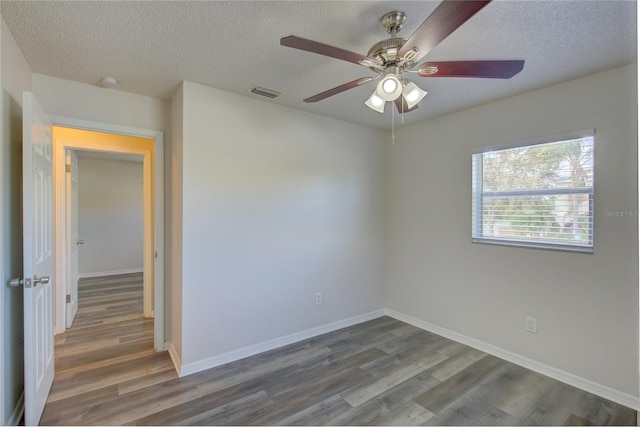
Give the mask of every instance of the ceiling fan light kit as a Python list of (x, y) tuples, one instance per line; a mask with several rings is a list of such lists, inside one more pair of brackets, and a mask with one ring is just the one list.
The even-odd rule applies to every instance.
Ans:
[(371, 77), (365, 77), (341, 85), (305, 99), (304, 102), (316, 102), (359, 86), (373, 80), (381, 79), (372, 95), (365, 101), (365, 105), (377, 112), (383, 113), (386, 102), (394, 101), (398, 110), (402, 114), (414, 110), (428, 93), (413, 82), (406, 79), (402, 74), (410, 73), (422, 78), (438, 77), (489, 78), (509, 79), (523, 70), (524, 60), (499, 60), (426, 62), (414, 70), (418, 62), (436, 46), (478, 12), (493, 0), (444, 0), (436, 8), (407, 40), (396, 37), (406, 19), (405, 12), (393, 11), (382, 16), (380, 22), (391, 37), (377, 43), (364, 55), (292, 35), (280, 39), (281, 45), (331, 57), (353, 63), (368, 68), (378, 75)]
[(428, 93), (428, 92), (422, 89), (412, 82), (408, 82), (403, 89), (403, 96), (407, 103), (408, 108), (411, 109), (419, 103)]
[(378, 84), (375, 91), (365, 103), (371, 109), (380, 113), (384, 113), (384, 104), (389, 101), (394, 101), (402, 96), (409, 110), (413, 109), (428, 93), (412, 82), (403, 82), (394, 74), (388, 74)]
[(377, 95), (379, 97), (385, 101), (392, 101), (399, 97), (402, 93), (402, 84), (399, 78), (395, 74), (391, 73), (385, 76), (378, 84), (375, 92)]
[(384, 113), (385, 105), (386, 105), (386, 101), (381, 98), (374, 92), (368, 99), (365, 103), (369, 108), (380, 113)]

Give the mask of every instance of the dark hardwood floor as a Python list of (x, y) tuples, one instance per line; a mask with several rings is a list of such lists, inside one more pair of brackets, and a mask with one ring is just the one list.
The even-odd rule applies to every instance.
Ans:
[(387, 317), (383, 317), (178, 379), (167, 352), (155, 353), (153, 349), (153, 321), (141, 318), (71, 329), (56, 339), (56, 377), (41, 423), (48, 425), (636, 425), (635, 411), (455, 342)]

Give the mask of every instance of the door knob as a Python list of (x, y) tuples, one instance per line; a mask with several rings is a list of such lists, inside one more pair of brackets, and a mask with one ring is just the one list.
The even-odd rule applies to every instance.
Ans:
[(36, 286), (39, 284), (48, 284), (50, 280), (50, 276), (46, 276), (38, 277), (36, 274), (33, 279), (33, 285)]
[(20, 277), (16, 278), (14, 278), (10, 280), (8, 284), (9, 284), (10, 287), (16, 287), (23, 286), (23, 284), (25, 288), (29, 288), (32, 286), (31, 279), (29, 278), (24, 279)]
[(84, 240), (79, 240), (75, 243), (78, 245), (82, 245), (84, 244)]
[(9, 286), (14, 287), (24, 286), (26, 288), (31, 288), (32, 286), (36, 286), (40, 284), (48, 284), (50, 280), (50, 277), (46, 275), (41, 277), (34, 275), (33, 279), (29, 278), (22, 278), (20, 277), (12, 279), (8, 282)]

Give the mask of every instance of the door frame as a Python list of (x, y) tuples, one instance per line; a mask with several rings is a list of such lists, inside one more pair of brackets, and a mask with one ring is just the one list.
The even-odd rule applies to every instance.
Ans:
[[(4, 203), (0, 203), (0, 285), (6, 286), (4, 271), (4, 263), (5, 258), (3, 253), (5, 244), (4, 233)], [(0, 389), (5, 396), (5, 387), (7, 387), (4, 377), (5, 364), (4, 357), (5, 351), (4, 324), (0, 325)], [(0, 173), (0, 196), (3, 200), (9, 195), (5, 193), (4, 184), (4, 143), (0, 143), (0, 165), (3, 169)], [(5, 402), (6, 398), (3, 397), (0, 401), (0, 424), (5, 424), (8, 420), (5, 419), (5, 411), (6, 413)], [(6, 291), (6, 287), (0, 290), (0, 308), (4, 314), (0, 318), (3, 324), (5, 320), (4, 295)], [(0, 101), (0, 117), (6, 130), (8, 124), (5, 120), (3, 108), (4, 102)], [(5, 132), (3, 131), (0, 137), (4, 138)]]
[(164, 136), (162, 131), (144, 129), (58, 116), (50, 116), (54, 126), (121, 135), (149, 138), (153, 140), (153, 150), (112, 146), (105, 144), (89, 144), (64, 141), (60, 143), (54, 142), (54, 183), (55, 187), (54, 236), (56, 251), (56, 282), (65, 287), (56, 289), (55, 300), (55, 333), (61, 333), (66, 329), (65, 308), (66, 282), (65, 278), (66, 270), (66, 240), (64, 204), (64, 196), (65, 150), (81, 149), (86, 150), (129, 153), (143, 155), (144, 218), (144, 270), (147, 278), (152, 271), (153, 281), (144, 287), (145, 315), (154, 317), (154, 346), (157, 351), (165, 351), (169, 344), (165, 342), (164, 319), (164, 173)]
[[(62, 196), (65, 207), (65, 227), (64, 231), (65, 257), (65, 268), (64, 273), (67, 295), (74, 294), (69, 288), (75, 288), (75, 298), (65, 306), (66, 328), (70, 327), (77, 314), (78, 303), (77, 299), (78, 293), (78, 240), (78, 193), (78, 159), (76, 150), (65, 150), (65, 168), (66, 168), (64, 193)], [(70, 317), (69, 306), (75, 307), (75, 313)], [(74, 270), (73, 253), (75, 250), (75, 268)], [(68, 275), (74, 273), (75, 269), (75, 277)], [(74, 225), (73, 216), (75, 216), (75, 228)], [(71, 170), (68, 169), (70, 164)]]

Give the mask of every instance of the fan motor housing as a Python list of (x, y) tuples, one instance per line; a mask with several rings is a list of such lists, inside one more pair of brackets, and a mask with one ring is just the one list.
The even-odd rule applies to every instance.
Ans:
[(398, 56), (398, 52), (403, 45), (405, 44), (406, 40), (402, 38), (389, 38), (381, 41), (375, 44), (368, 52), (367, 56), (378, 59), (386, 66), (391, 65), (403, 65), (406, 69), (414, 65), (408, 61), (402, 64), (398, 64), (403, 60)]

